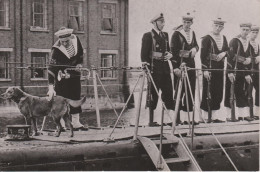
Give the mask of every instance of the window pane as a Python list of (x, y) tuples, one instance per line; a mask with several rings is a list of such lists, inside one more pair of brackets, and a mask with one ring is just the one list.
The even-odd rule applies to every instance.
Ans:
[(34, 26), (44, 27), (43, 26), (43, 14), (34, 14)]
[(112, 18), (112, 12), (111, 5), (103, 5), (102, 14), (103, 18)]
[[(45, 78), (45, 76), (46, 70), (41, 67), (45, 67), (46, 63), (47, 53), (39, 53), (35, 52), (37, 53), (32, 53), (32, 63), (34, 64), (32, 64), (34, 68), (33, 68), (31, 77), (34, 78)], [(41, 68), (36, 68), (39, 67)]]
[(5, 11), (0, 11), (0, 26), (5, 26)]
[[(113, 54), (101, 54), (101, 67), (110, 67), (114, 66), (115, 55)], [(101, 77), (104, 78), (113, 78), (114, 76), (114, 71), (107, 69), (103, 69), (101, 72)]]
[(0, 11), (5, 10), (5, 0), (0, 0)]
[(9, 72), (7, 61), (8, 63), (8, 53), (4, 52), (0, 52), (0, 78), (8, 78), (8, 70)]
[(43, 13), (43, 7), (44, 5), (40, 3), (34, 3), (34, 12), (37, 13)]

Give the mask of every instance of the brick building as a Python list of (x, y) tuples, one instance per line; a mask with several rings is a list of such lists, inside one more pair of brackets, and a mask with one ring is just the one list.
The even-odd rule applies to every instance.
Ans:
[[(28, 92), (34, 95), (46, 95), (48, 82), (47, 77), (47, 71), (43, 69), (18, 69), (14, 67), (25, 66), (44, 66), (48, 61), (52, 46), (58, 39), (53, 35), (62, 25), (74, 29), (74, 34), (80, 38), (84, 49), (84, 67), (89, 67), (93, 65), (97, 67), (104, 66), (104, 67), (113, 66), (128, 66), (128, 0), (0, 0), (0, 90), (1, 94), (8, 86), (19, 86)], [(129, 93), (129, 88), (127, 80), (127, 74), (119, 71), (98, 71), (102, 81), (109, 93), (111, 97), (124, 101), (124, 93)], [(82, 80), (82, 94), (93, 97), (93, 84), (91, 80)], [(105, 96), (100, 86), (98, 88), (99, 96)]]

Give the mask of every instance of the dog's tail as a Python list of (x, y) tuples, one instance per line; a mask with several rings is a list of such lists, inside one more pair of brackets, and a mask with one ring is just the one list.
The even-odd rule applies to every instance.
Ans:
[(68, 103), (69, 104), (73, 107), (80, 107), (86, 100), (86, 96), (85, 96), (80, 100), (76, 100), (66, 99), (66, 100)]

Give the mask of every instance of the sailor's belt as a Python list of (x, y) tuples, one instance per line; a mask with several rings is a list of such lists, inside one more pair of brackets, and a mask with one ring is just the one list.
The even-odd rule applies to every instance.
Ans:
[(218, 55), (216, 54), (209, 54), (208, 59), (215, 61), (218, 61)]
[(152, 54), (152, 58), (156, 60), (165, 60), (164, 55), (164, 53), (158, 52), (153, 51)]
[(247, 60), (246, 59), (246, 58), (242, 56), (236, 55), (235, 54), (234, 60), (237, 60), (237, 62), (242, 63)]
[(185, 58), (190, 58), (191, 52), (186, 50), (180, 50), (179, 55), (180, 57)]

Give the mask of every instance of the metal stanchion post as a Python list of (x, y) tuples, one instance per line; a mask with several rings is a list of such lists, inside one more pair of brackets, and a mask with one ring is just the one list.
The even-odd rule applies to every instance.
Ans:
[(97, 86), (96, 73), (96, 69), (92, 69), (93, 73), (93, 81), (94, 89), (95, 103), (96, 110), (97, 122), (97, 126), (100, 127), (101, 127), (100, 119), (100, 115), (98, 103), (98, 95)]
[(142, 101), (143, 91), (145, 80), (145, 71), (143, 71), (141, 84), (140, 89), (138, 103), (136, 114), (135, 129), (134, 135), (133, 139), (136, 140), (137, 140), (137, 136), (139, 123), (140, 116), (141, 106)]

